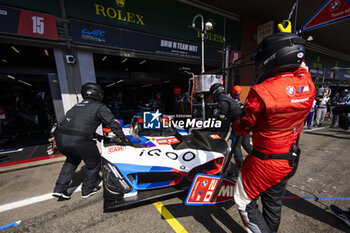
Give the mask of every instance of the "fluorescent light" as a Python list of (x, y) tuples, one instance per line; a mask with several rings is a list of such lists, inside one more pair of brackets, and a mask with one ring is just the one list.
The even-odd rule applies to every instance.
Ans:
[(48, 49), (44, 49), (44, 52), (46, 56), (49, 56), (49, 54), (47, 50)]
[(145, 63), (147, 61), (145, 60), (144, 60), (139, 63), (140, 65)]
[(10, 47), (17, 53), (20, 53), (19, 50), (15, 49), (17, 48), (13, 46)]
[(104, 56), (102, 59), (102, 61), (105, 61), (107, 58), (107, 56)]
[(110, 87), (116, 84), (116, 82), (115, 82), (113, 83), (112, 83), (106, 86), (106, 88)]
[(125, 68), (125, 71), (128, 71), (128, 68)]
[(106, 88), (110, 87), (119, 83), (123, 82), (125, 80), (122, 79), (120, 80), (119, 80), (116, 82), (110, 84), (106, 86)]
[(350, 67), (338, 67), (336, 66), (330, 69), (339, 70), (350, 70)]
[(140, 87), (144, 88), (142, 87), (149, 87), (153, 85), (151, 84), (147, 84)]
[(19, 82), (29, 86), (32, 86), (32, 84), (30, 84), (21, 80), (16, 80)]
[(8, 78), (15, 80), (15, 77), (11, 76), (12, 75), (7, 75)]
[(167, 80), (162, 83), (169, 83), (170, 81), (171, 80)]
[(129, 59), (127, 58), (126, 58), (122, 60), (122, 63), (124, 63)]
[(5, 63), (7, 63), (7, 60), (3, 59), (0, 59)]

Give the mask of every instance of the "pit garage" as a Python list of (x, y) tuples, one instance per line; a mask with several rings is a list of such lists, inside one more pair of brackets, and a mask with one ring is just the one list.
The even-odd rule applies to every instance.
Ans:
[[(104, 101), (114, 114), (126, 124), (130, 123), (131, 118), (136, 114), (146, 110), (154, 110), (159, 109), (162, 113), (169, 114), (176, 114), (191, 115), (191, 110), (190, 103), (193, 80), (190, 81), (191, 75), (183, 71), (182, 68), (186, 68), (195, 74), (200, 74), (200, 64), (190, 64), (182, 62), (173, 62), (140, 58), (123, 57), (100, 54), (94, 54), (94, 62), (97, 82), (102, 86), (105, 92)], [(212, 65), (206, 66), (206, 70), (210, 71), (219, 68), (219, 66)], [(196, 106), (194, 98), (192, 105)], [(194, 107), (195, 111), (200, 108)]]
[(48, 48), (43, 48), (10, 44), (0, 44), (0, 49), (2, 53), (0, 56), (0, 145), (1, 152), (12, 148), (21, 148), (25, 146), (46, 144), (52, 124), (55, 120), (55, 116), (51, 97), (51, 93), (48, 80), (48, 74), (56, 72), (55, 62), (52, 50)]

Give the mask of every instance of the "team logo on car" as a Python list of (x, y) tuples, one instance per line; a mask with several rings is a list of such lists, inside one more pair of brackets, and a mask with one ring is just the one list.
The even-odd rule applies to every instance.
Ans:
[(160, 129), (161, 127), (161, 114), (158, 109), (156, 112), (144, 112), (143, 115), (143, 125), (144, 129)]
[(294, 96), (296, 92), (296, 89), (292, 86), (288, 86), (286, 89), (287, 94), (290, 96)]
[(201, 184), (202, 188), (203, 187), (207, 186), (208, 182), (208, 180), (204, 180)]

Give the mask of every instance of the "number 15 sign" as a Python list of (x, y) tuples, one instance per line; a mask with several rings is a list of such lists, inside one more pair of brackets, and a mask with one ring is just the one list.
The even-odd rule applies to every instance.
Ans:
[(57, 40), (58, 36), (55, 17), (51, 15), (44, 14), (36, 12), (21, 10), (19, 23), (18, 28), (18, 34), (27, 36), (40, 37), (49, 39), (53, 39)]

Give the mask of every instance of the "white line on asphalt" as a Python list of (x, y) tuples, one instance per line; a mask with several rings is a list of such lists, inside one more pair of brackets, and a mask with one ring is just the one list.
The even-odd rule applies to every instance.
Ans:
[(308, 132), (315, 131), (327, 128), (329, 127), (316, 127), (318, 128), (307, 129), (303, 129), (302, 132)]
[(23, 148), (20, 148), (16, 150), (8, 151), (0, 152), (0, 154), (12, 153), (17, 152), (23, 151)]
[[(47, 193), (49, 194), (45, 194), (38, 196), (29, 198), (19, 201), (6, 204), (0, 206), (0, 213), (5, 211), (14, 209), (37, 203), (40, 202), (55, 198), (55, 197), (52, 196), (52, 193)], [(81, 190), (81, 185), (77, 187), (75, 187), (69, 188), (68, 191), (69, 193), (73, 191), (74, 192), (82, 191)]]

